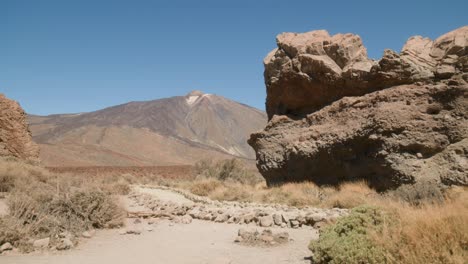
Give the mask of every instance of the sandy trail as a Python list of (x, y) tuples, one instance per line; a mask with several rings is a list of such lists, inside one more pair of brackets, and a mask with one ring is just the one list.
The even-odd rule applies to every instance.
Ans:
[[(289, 243), (273, 247), (250, 247), (233, 243), (240, 227), (261, 230), (259, 227), (195, 220), (190, 224), (182, 224), (172, 223), (168, 220), (157, 220), (152, 226), (153, 232), (146, 231), (147, 224), (146, 219), (136, 225), (129, 219), (129, 225), (144, 231), (139, 235), (120, 235), (118, 230), (106, 230), (100, 231), (91, 239), (85, 240), (73, 250), (62, 252), (37, 253), (25, 255), (14, 255), (0, 256), (0, 264), (26, 264), (30, 263), (39, 264), (54, 264), (58, 263), (81, 264), (107, 263), (118, 264), (122, 263), (155, 264), (192, 264), (208, 263), (219, 264), (267, 263), (271, 264), (280, 263), (311, 263), (304, 258), (310, 257), (310, 252), (307, 248), (309, 241), (318, 237), (318, 232), (312, 228), (292, 229), (286, 230), (292, 239)], [(136, 188), (138, 191), (156, 196), (159, 200), (181, 203), (192, 202), (179, 194), (164, 190)], [(276, 228), (269, 228), (275, 232), (280, 232), (286, 229)], [(133, 205), (129, 210), (142, 210), (137, 206)]]
[(171, 202), (176, 203), (180, 205), (185, 204), (190, 205), (194, 203), (194, 202), (186, 198), (182, 195), (168, 190), (157, 189), (151, 188), (147, 188), (139, 186), (135, 186), (133, 189), (138, 192), (144, 194), (148, 194), (156, 197), (160, 200), (164, 202)]

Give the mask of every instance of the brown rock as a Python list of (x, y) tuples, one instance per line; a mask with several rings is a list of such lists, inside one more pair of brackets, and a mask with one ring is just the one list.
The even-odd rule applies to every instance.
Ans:
[[(417, 81), (433, 79), (436, 73), (438, 78), (446, 78), (465, 69), (468, 64), (467, 51), (468, 25), (446, 34), (434, 41), (420, 36), (411, 37), (404, 46), (400, 54), (387, 49), (379, 62), (369, 59), (360, 37), (352, 34), (338, 34), (331, 37), (324, 29), (300, 34), (296, 33), (284, 33), (277, 36), (277, 42), (278, 48), (269, 53), (264, 61), (265, 69), (265, 81), (267, 88), (267, 100), (266, 105), (268, 117), (271, 121), (273, 115), (286, 115), (302, 117), (321, 108), (326, 105), (345, 96), (361, 96), (367, 93), (401, 84), (409, 84)], [(458, 56), (452, 59), (447, 62), (447, 56)], [(447, 65), (459, 65), (453, 68)]]
[(0, 156), (11, 156), (27, 160), (38, 160), (39, 148), (32, 140), (31, 134), (26, 123), (26, 115), (25, 113), (18, 103), (5, 97), (3, 94), (0, 94)]
[(468, 126), (468, 85), (463, 74), (468, 50), (468, 27), (464, 27), (446, 34), (434, 41), (418, 36), (409, 39), (399, 54), (387, 49), (379, 62), (369, 60), (359, 37), (350, 34), (330, 36), (323, 31), (317, 31), (301, 34), (282, 34), (277, 38), (278, 46), (265, 60), (265, 80), (267, 88), (267, 110), (270, 120), (264, 131), (251, 135), (249, 143), (257, 153), (257, 167), (270, 185), (291, 181), (313, 181), (318, 184), (337, 185), (344, 181), (363, 179), (379, 190), (395, 188), (402, 184), (415, 182), (425, 179), (445, 184), (467, 185), (468, 177), (466, 173)]

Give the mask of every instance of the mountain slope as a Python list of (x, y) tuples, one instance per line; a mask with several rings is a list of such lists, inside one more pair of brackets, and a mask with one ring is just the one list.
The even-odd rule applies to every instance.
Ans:
[(34, 140), (41, 145), (41, 158), (47, 166), (134, 165), (191, 164), (203, 158), (226, 158), (234, 156), (250, 159), (254, 159), (254, 152), (246, 142), (249, 135), (266, 125), (266, 113), (256, 109), (227, 99), (223, 97), (194, 91), (185, 96), (180, 96), (144, 102), (132, 102), (88, 113), (44, 116), (30, 115), (28, 119)]

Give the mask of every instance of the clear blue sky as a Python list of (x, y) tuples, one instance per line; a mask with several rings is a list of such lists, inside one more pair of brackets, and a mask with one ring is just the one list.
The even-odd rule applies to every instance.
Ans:
[(275, 35), (285, 31), (302, 32), (318, 29), (326, 29), (333, 34), (350, 32), (360, 34), (371, 58), (380, 58), (385, 47), (399, 51), (408, 37), (417, 34), (434, 38), (446, 32), (468, 24), (468, 1), (287, 1), (264, 1), (260, 0), (240, 1), (151, 1), (49, 0), (0, 0), (0, 92), (20, 102), (27, 112), (35, 114), (69, 113), (91, 111), (117, 104), (138, 100), (148, 100), (184, 94), (195, 89), (217, 94), (263, 109), (266, 95), (263, 80), (263, 58), (275, 45)]

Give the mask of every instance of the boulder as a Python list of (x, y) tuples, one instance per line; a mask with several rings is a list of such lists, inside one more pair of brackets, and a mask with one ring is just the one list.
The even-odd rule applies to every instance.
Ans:
[(50, 239), (51, 238), (42, 238), (44, 239), (40, 239), (33, 241), (33, 247), (36, 249), (45, 249), (49, 247)]
[(183, 217), (182, 215), (181, 222), (183, 224), (189, 224), (191, 223), (193, 219), (192, 218), (190, 215), (184, 215)]
[(263, 216), (259, 218), (259, 225), (262, 227), (268, 227), (272, 226), (274, 222), (273, 221), (273, 217), (270, 215), (266, 215), (268, 216)]
[(3, 94), (0, 94), (0, 156), (12, 156), (20, 159), (37, 161), (39, 156), (39, 148), (32, 140), (31, 132), (29, 130), (26, 120), (26, 115), (24, 111), (18, 103), (5, 97)]
[[(265, 70), (264, 74), (267, 92), (266, 110), (270, 121), (274, 115), (285, 115), (297, 117), (302, 117), (346, 96), (361, 96), (368, 93), (397, 85), (412, 83), (435, 78), (435, 72), (445, 78), (451, 74), (464, 71), (468, 53), (467, 48), (468, 25), (442, 36), (435, 41), (419, 36), (412, 37), (406, 42), (400, 54), (390, 50), (385, 51), (381, 60), (377, 61), (368, 58), (366, 50), (359, 35), (349, 34), (338, 34), (331, 37), (324, 29), (305, 33), (284, 33), (277, 36), (277, 43), (278, 47), (268, 54), (264, 61)], [(446, 56), (453, 56), (448, 61)]]
[(66, 238), (62, 238), (56, 248), (58, 250), (66, 250), (71, 249), (74, 245), (72, 241), (70, 239)]
[(1, 253), (5, 251), (13, 250), (13, 245), (12, 247), (11, 243), (7, 242), (3, 244), (0, 247), (0, 253)]
[(267, 109), (269, 122), (264, 130), (251, 135), (249, 142), (256, 152), (257, 167), (270, 186), (287, 182), (312, 181), (320, 185), (337, 185), (345, 181), (365, 180), (373, 187), (381, 191), (420, 181), (428, 181), (446, 185), (467, 185), (468, 143), (468, 85), (466, 81), (468, 46), (468, 26), (448, 33), (434, 41), (418, 36), (408, 39), (400, 54), (387, 49), (380, 61), (373, 61), (367, 58), (366, 51), (359, 36), (348, 34), (329, 35), (324, 31), (317, 31), (301, 34), (284, 33), (277, 37), (278, 47), (265, 58), (265, 81), (267, 89)]

